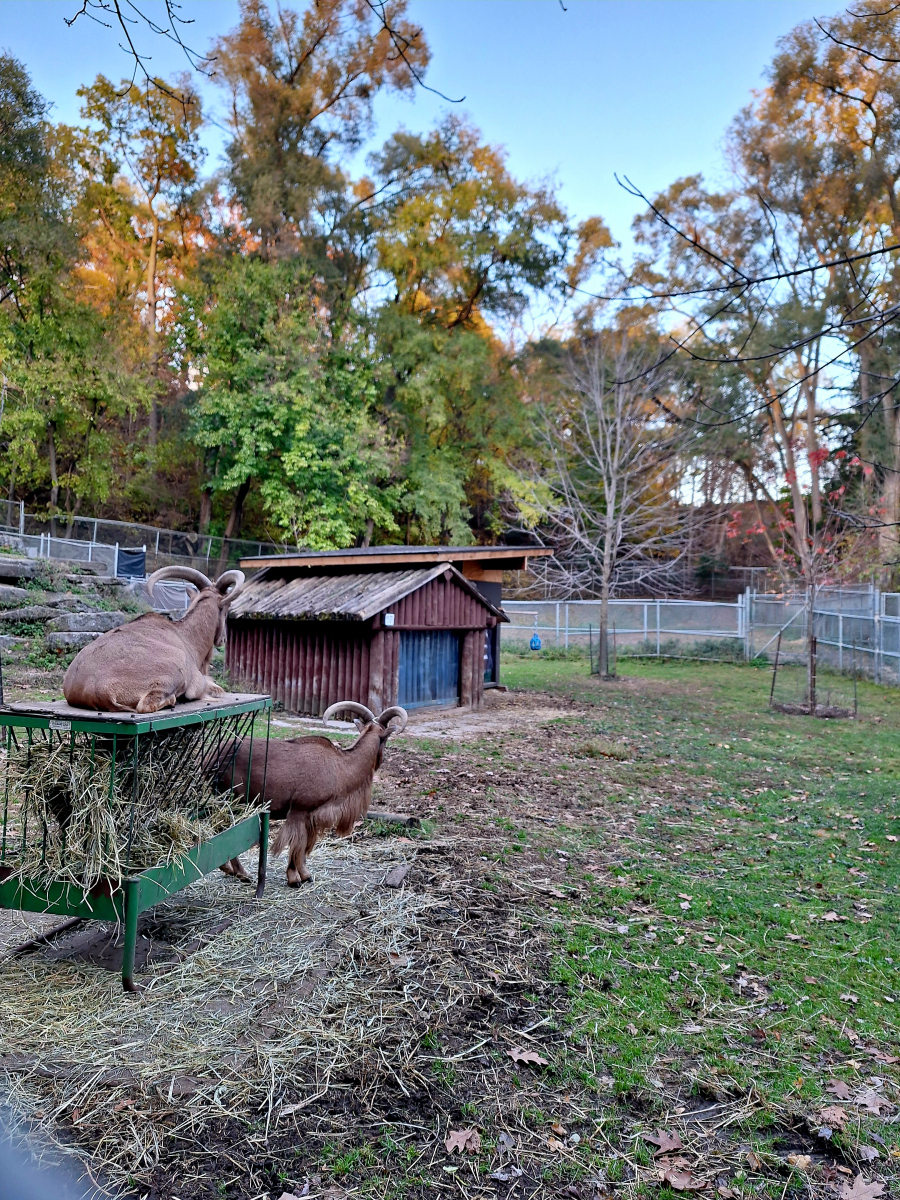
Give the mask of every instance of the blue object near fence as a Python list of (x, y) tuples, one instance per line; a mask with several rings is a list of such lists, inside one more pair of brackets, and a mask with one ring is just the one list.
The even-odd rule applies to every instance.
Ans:
[(127, 549), (119, 548), (117, 554), (116, 574), (120, 577), (141, 578), (146, 577), (146, 549)]
[(431, 705), (456, 704), (459, 699), (459, 670), (460, 640), (458, 635), (451, 631), (402, 632), (400, 636), (398, 703), (407, 710)]
[(529, 643), (530, 649), (534, 651), (540, 650), (542, 645), (541, 639), (537, 633), (534, 633)]

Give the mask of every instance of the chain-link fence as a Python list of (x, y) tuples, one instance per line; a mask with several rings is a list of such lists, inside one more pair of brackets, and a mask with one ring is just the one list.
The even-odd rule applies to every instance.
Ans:
[(103, 519), (82, 517), (49, 519), (25, 512), (21, 502), (0, 501), (0, 533), (17, 537), (20, 548), (30, 556), (103, 564), (110, 574), (117, 574), (118, 551), (145, 551), (147, 572), (166, 565), (187, 565), (211, 575), (238, 564), (241, 558), (267, 554), (296, 552), (298, 547), (261, 541), (218, 537)]
[[(744, 602), (737, 604), (715, 601), (649, 600), (616, 599), (609, 602), (609, 629), (617, 653), (635, 653), (732, 659), (744, 656)], [(505, 601), (503, 607), (511, 622), (502, 631), (503, 646), (509, 649), (526, 650), (536, 633), (544, 647), (588, 649), (597, 642), (601, 607), (599, 601)]]
[[(819, 665), (839, 672), (861, 676), (900, 687), (900, 593), (882, 593), (875, 587), (822, 588), (817, 594), (811, 632), (808, 628), (809, 607), (806, 595), (746, 592), (736, 603), (669, 600), (610, 600), (609, 605), (609, 636), (618, 654), (639, 654), (663, 657), (697, 657), (725, 661), (773, 661), (777, 650), (781, 664), (801, 663), (806, 660), (809, 632), (817, 639)], [(600, 601), (505, 601), (504, 608), (511, 621), (501, 632), (505, 649), (526, 650), (536, 634), (543, 648), (580, 649), (596, 648), (600, 619)]]

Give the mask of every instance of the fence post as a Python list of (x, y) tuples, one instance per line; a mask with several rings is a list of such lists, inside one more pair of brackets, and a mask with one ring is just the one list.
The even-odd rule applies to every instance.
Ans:
[(842, 605), (838, 618), (838, 643), (839, 673), (842, 673), (843, 667), (843, 620)]
[(656, 656), (660, 657), (660, 601), (657, 596), (656, 603)]
[(565, 624), (564, 645), (566, 649), (568, 649), (569, 643), (569, 606), (567, 602), (565, 605)]
[(559, 642), (559, 613), (560, 607), (559, 602), (556, 602), (555, 607), (555, 644), (558, 648)]
[(643, 640), (646, 653), (646, 648), (649, 640), (648, 635), (648, 605), (646, 600), (643, 605)]
[(19, 501), (19, 531), (20, 537), (24, 536), (25, 528), (25, 522), (24, 501)]
[(113, 571), (113, 578), (118, 578), (118, 566), (119, 544), (117, 541), (115, 544), (114, 556)]

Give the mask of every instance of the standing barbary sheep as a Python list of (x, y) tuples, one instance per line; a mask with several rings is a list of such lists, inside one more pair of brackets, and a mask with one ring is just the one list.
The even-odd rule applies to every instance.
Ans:
[[(382, 764), (385, 741), (395, 732), (402, 732), (409, 718), (404, 708), (394, 706), (384, 710), (378, 718), (365, 706), (348, 700), (331, 705), (322, 716), (325, 723), (340, 709), (358, 713), (365, 720), (356, 722), (361, 735), (351, 748), (342, 749), (325, 737), (306, 736), (269, 742), (267, 761), (254, 755), (250, 774), (251, 796), (261, 796), (265, 780), (265, 800), (271, 805), (271, 818), (285, 821), (272, 847), (275, 854), (290, 848), (287, 881), (293, 888), (311, 879), (305, 860), (321, 835), (331, 830), (345, 837), (368, 811), (374, 774)], [(238, 749), (234, 766), (234, 789), (243, 795), (251, 744), (245, 740)], [(396, 718), (400, 723), (396, 729), (389, 724)]]
[(149, 714), (174, 705), (180, 699), (192, 701), (224, 693), (222, 688), (207, 675), (214, 648), (224, 644), (228, 608), (242, 590), (245, 577), (239, 570), (227, 571), (214, 583), (199, 571), (186, 567), (170, 566), (155, 571), (147, 580), (148, 591), (160, 580), (175, 578), (187, 581), (198, 589), (182, 619), (175, 621), (160, 613), (149, 612), (100, 636), (77, 654), (64, 676), (63, 689), (66, 700), (72, 706), (104, 711), (132, 711)]

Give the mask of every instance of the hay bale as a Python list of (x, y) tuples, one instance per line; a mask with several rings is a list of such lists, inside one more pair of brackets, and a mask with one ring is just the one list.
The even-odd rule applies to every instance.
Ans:
[(214, 771), (202, 769), (199, 759), (177, 729), (146, 735), (141, 739), (136, 766), (131, 748), (118, 741), (118, 760), (114, 758), (111, 738), (81, 736), (75, 744), (70, 739), (22, 741), (6, 755), (8, 797), (5, 862), (15, 877), (26, 878), (44, 887), (51, 882), (75, 884), (86, 892), (103, 881), (118, 889), (126, 876), (151, 867), (170, 864), (208, 838), (258, 811), (260, 807), (215, 786)]

